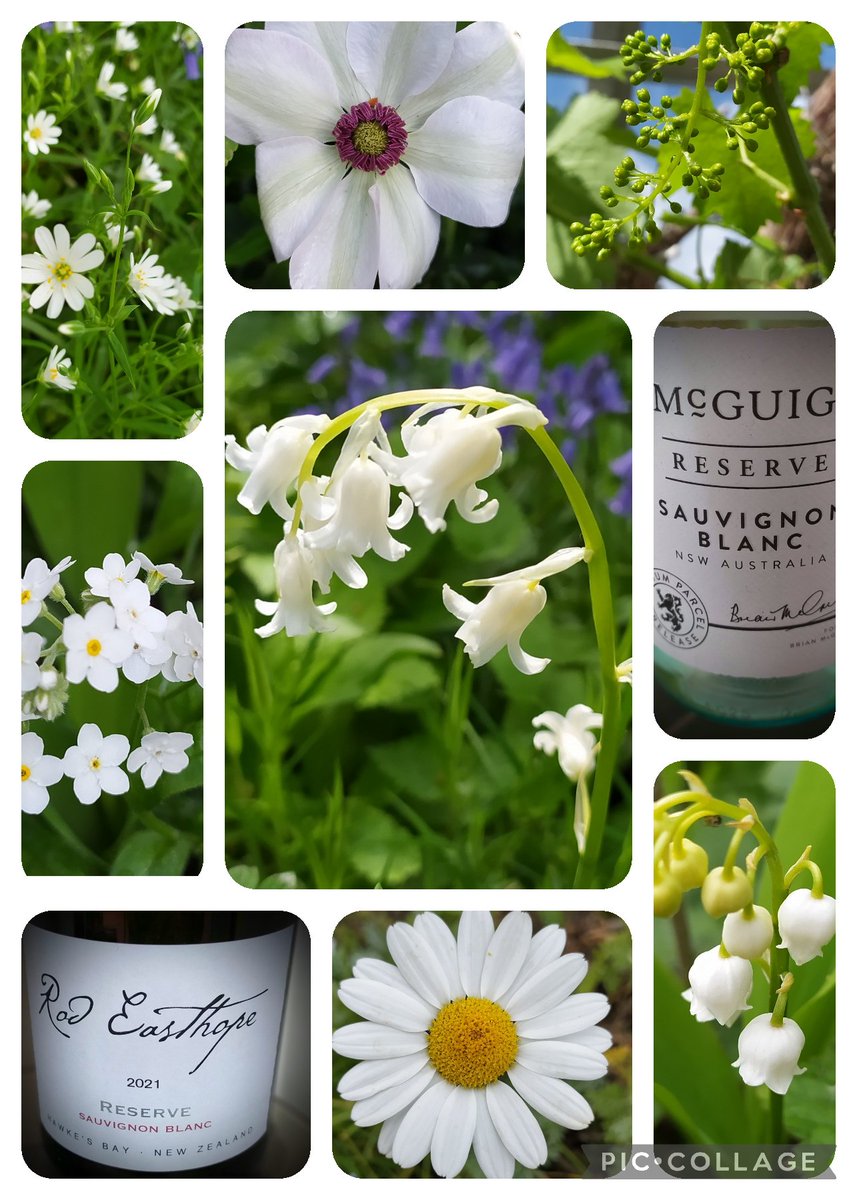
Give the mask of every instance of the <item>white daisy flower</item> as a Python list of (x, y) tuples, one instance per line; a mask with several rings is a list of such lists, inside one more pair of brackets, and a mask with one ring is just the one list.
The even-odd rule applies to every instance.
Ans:
[(142, 737), (140, 746), (133, 751), (127, 761), (128, 770), (132, 772), (141, 771), (141, 778), (146, 788), (152, 788), (163, 773), (178, 774), (188, 766), (189, 760), (186, 752), (193, 744), (194, 738), (190, 733), (176, 732), (171, 733), (152, 731)]
[(28, 193), (22, 195), (22, 209), (23, 215), (39, 219), (44, 218), (52, 206), (50, 201), (39, 197), (35, 190), (33, 190)]
[(103, 735), (96, 724), (85, 724), (80, 729), (76, 746), (69, 747), (65, 753), (62, 764), (65, 775), (73, 780), (73, 789), (78, 800), (84, 804), (93, 804), (104, 791), (110, 795), (126, 794), (130, 786), (128, 776), (120, 767), (128, 757), (130, 744), (126, 736), (118, 734)]
[(32, 309), (38, 309), (47, 303), (46, 315), (52, 319), (59, 316), (65, 304), (75, 311), (81, 311), (85, 301), (94, 296), (94, 285), (82, 274), (100, 265), (104, 258), (103, 250), (96, 248), (96, 238), (87, 231), (72, 243), (65, 226), (55, 225), (52, 232), (45, 226), (38, 227), (33, 233), (40, 252), (22, 255), (22, 283), (38, 285), (29, 298)]
[(44, 742), (40, 736), (32, 732), (21, 734), (21, 758), (22, 810), (29, 814), (38, 814), (46, 808), (49, 802), (48, 787), (58, 782), (63, 776), (63, 765), (61, 760), (55, 756), (44, 754)]
[(116, 613), (110, 603), (100, 602), (89, 609), (85, 615), (73, 614), (64, 619), (63, 626), (63, 639), (67, 649), (66, 660), (66, 674), (70, 683), (75, 684), (87, 679), (93, 688), (102, 692), (113, 692), (118, 684), (118, 667), (133, 651), (134, 639), (130, 633), (117, 627)]
[(127, 284), (140, 298), (146, 307), (164, 315), (172, 315), (176, 312), (175, 287), (171, 276), (167, 275), (163, 266), (158, 263), (158, 256), (147, 250), (138, 262), (132, 252)]
[(509, 912), (495, 929), (489, 912), (462, 912), (457, 940), (436, 913), (423, 913), (410, 925), (399, 921), (388, 930), (387, 944), (395, 965), (372, 959), (360, 959), (338, 993), (343, 1003), (365, 1020), (336, 1030), (332, 1044), (338, 1053), (361, 1061), (339, 1081), (340, 1095), (354, 1102), (350, 1117), (360, 1127), (381, 1124), (378, 1149), (406, 1170), (429, 1155), (435, 1173), (449, 1178), (461, 1172), (472, 1149), (485, 1177), (513, 1177), (516, 1161), (533, 1170), (548, 1159), (546, 1139), (531, 1109), (567, 1129), (582, 1130), (595, 1119), (583, 1095), (564, 1080), (589, 1081), (605, 1076), (611, 1035), (597, 1024), (610, 1011), (606, 997), (597, 993), (573, 994), (589, 969), (583, 955), (565, 952), (566, 932), (553, 924), (533, 935), (529, 914)]
[(55, 386), (63, 390), (71, 391), (75, 389), (78, 381), (63, 373), (72, 367), (72, 362), (63, 349), (55, 345), (51, 350), (47, 359), (39, 375), (39, 379), (47, 385)]
[(127, 84), (112, 81), (115, 65), (111, 62), (105, 62), (101, 67), (96, 85), (96, 93), (108, 99), (125, 101), (127, 90)]
[(23, 139), (30, 154), (36, 156), (39, 152), (49, 154), (51, 148), (57, 143), (62, 133), (62, 128), (56, 124), (56, 118), (44, 110), (40, 110), (34, 115), (27, 115), (27, 127), (24, 132)]

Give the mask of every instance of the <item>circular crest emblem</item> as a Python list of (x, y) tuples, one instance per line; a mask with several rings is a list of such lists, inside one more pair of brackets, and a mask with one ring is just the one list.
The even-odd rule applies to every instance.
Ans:
[(708, 615), (702, 599), (690, 586), (673, 573), (662, 569), (656, 569), (654, 575), (654, 623), (657, 634), (672, 647), (679, 649), (691, 649), (704, 642), (709, 626)]

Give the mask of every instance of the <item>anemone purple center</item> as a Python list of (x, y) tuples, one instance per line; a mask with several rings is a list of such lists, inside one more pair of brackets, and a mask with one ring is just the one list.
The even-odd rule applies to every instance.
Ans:
[(407, 146), (408, 138), (405, 124), (394, 108), (382, 104), (374, 98), (352, 106), (339, 120), (332, 131), (340, 158), (351, 167), (382, 175), (399, 162)]

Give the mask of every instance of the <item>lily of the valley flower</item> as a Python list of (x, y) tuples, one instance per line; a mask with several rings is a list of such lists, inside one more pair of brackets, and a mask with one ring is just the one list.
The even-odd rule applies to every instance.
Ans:
[(295, 484), (299, 471), (316, 435), (328, 426), (331, 418), (321, 415), (298, 415), (276, 422), (269, 431), (264, 425), (254, 428), (248, 436), (246, 449), (238, 445), (233, 435), (226, 436), (226, 459), (234, 468), (250, 475), (238, 495), (238, 501), (254, 515), (259, 514), (267, 502), (282, 519), (288, 519), (292, 511), (286, 494)]
[(738, 1057), (732, 1065), (737, 1067), (744, 1083), (754, 1087), (765, 1085), (773, 1092), (783, 1095), (787, 1092), (794, 1077), (806, 1071), (797, 1065), (805, 1043), (805, 1037), (797, 1022), (787, 1017), (782, 1019), (782, 1024), (773, 1024), (771, 1013), (764, 1013), (751, 1020), (740, 1034), (738, 1041)]
[(39, 376), (40, 380), (47, 385), (58, 387), (62, 390), (70, 391), (76, 389), (77, 381), (64, 372), (72, 367), (72, 362), (63, 349), (55, 345), (52, 348)]
[(752, 988), (753, 976), (752, 965), (746, 958), (724, 954), (719, 945), (697, 956), (688, 973), (689, 989), (682, 993), (684, 999), (689, 1001), (691, 1015), (701, 1022), (715, 1020), (728, 1028), (737, 1020), (741, 1013), (749, 1009), (748, 998)]
[(543, 671), (551, 659), (536, 658), (521, 650), (520, 638), (526, 628), (545, 606), (547, 595), (540, 582), (544, 578), (561, 572), (590, 556), (585, 548), (563, 548), (533, 566), (486, 579), (469, 581), (465, 586), (486, 586), (490, 588), (487, 596), (477, 604), (468, 600), (444, 584), (443, 602), (448, 611), (464, 622), (454, 636), (462, 641), (474, 667), (484, 665), (505, 647), (514, 665), (524, 674), (533, 674)]
[(769, 948), (773, 937), (773, 922), (769, 910), (759, 905), (753, 905), (751, 912), (746, 909), (728, 914), (723, 923), (722, 942), (729, 954), (750, 960), (762, 957)]
[(794, 889), (785, 899), (778, 910), (778, 927), (781, 938), (780, 948), (786, 948), (795, 964), (799, 966), (821, 955), (823, 947), (831, 940), (835, 932), (835, 900), (827, 895), (815, 898), (810, 889)]
[(534, 747), (550, 755), (556, 753), (561, 769), (573, 783), (593, 770), (598, 746), (592, 730), (601, 728), (604, 718), (585, 704), (577, 704), (568, 709), (565, 715), (552, 711), (546, 711), (533, 718), (532, 725), (540, 730), (533, 736)]
[(255, 630), (264, 639), (284, 629), (289, 636), (298, 636), (314, 632), (327, 632), (332, 627), (325, 618), (336, 610), (335, 601), (316, 606), (313, 597), (313, 587), (319, 576), (318, 554), (305, 545), (303, 532), (298, 531), (295, 536), (287, 536), (276, 546), (274, 561), (278, 598), (275, 603), (256, 599), (255, 605), (258, 612), (272, 618), (268, 624)]
[(289, 259), (291, 287), (372, 287), (377, 276), (382, 287), (411, 288), (422, 278), (435, 252), (442, 215), (473, 226), (494, 226), (505, 222), (523, 158), (523, 67), (516, 39), (501, 25), (478, 21), (456, 34), (455, 22), (312, 22), (269, 22), (263, 30), (239, 29), (228, 39), (226, 65), (227, 135), (238, 143), (256, 145), (257, 182), (263, 223), (278, 261)]
[(82, 310), (85, 301), (94, 297), (94, 286), (83, 274), (102, 264), (104, 257), (103, 251), (96, 247), (96, 240), (93, 234), (86, 232), (72, 243), (67, 230), (62, 224), (54, 226), (52, 233), (45, 225), (35, 229), (34, 236), (40, 252), (22, 255), (22, 280), (24, 284), (38, 284), (28, 299), (33, 309), (38, 309), (47, 303), (46, 315), (52, 319), (58, 316), (66, 303), (75, 311)]

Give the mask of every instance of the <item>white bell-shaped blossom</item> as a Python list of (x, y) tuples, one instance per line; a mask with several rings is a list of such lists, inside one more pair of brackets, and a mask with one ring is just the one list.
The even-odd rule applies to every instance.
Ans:
[(787, 949), (795, 964), (799, 966), (821, 955), (823, 947), (831, 940), (835, 932), (835, 900), (829, 896), (815, 897), (809, 889), (795, 889), (785, 899), (778, 910), (778, 927), (781, 938), (780, 948)]
[(312, 445), (315, 435), (323, 431), (330, 422), (330, 418), (324, 415), (297, 415), (278, 421), (269, 430), (264, 426), (255, 427), (248, 436), (246, 449), (238, 445), (233, 435), (226, 437), (226, 459), (234, 468), (250, 475), (238, 496), (238, 501), (254, 515), (259, 515), (267, 502), (284, 521), (291, 518), (291, 508), (287, 500), (287, 493), (295, 484), (303, 462)]
[(597, 751), (597, 740), (591, 730), (602, 728), (603, 717), (584, 704), (577, 704), (568, 709), (565, 715), (554, 711), (546, 711), (533, 718), (532, 725), (537, 728), (542, 727), (533, 737), (534, 747), (549, 755), (556, 754), (562, 771), (573, 783), (593, 770)]
[(759, 905), (753, 905), (751, 915), (744, 909), (730, 913), (725, 917), (722, 933), (722, 942), (729, 954), (749, 960), (761, 958), (770, 947), (773, 936), (773, 921), (769, 910)]
[(689, 989), (682, 993), (684, 999), (689, 1001), (691, 1015), (701, 1022), (715, 1020), (728, 1028), (735, 1022), (741, 1013), (749, 1009), (748, 999), (753, 983), (752, 964), (745, 958), (723, 954), (719, 945), (698, 955), (688, 973)]
[(480, 603), (472, 603), (447, 585), (443, 586), (443, 603), (449, 611), (464, 623), (454, 636), (462, 641), (474, 667), (484, 665), (505, 647), (514, 665), (524, 674), (534, 674), (543, 671), (551, 660), (533, 657), (522, 650), (520, 640), (523, 632), (544, 607), (547, 596), (540, 582), (542, 578), (559, 573), (588, 558), (588, 551), (583, 548), (563, 548), (533, 566), (485, 579), (469, 581), (465, 586), (486, 586), (491, 589)]
[(790, 1018), (783, 1018), (781, 1025), (772, 1024), (772, 1013), (763, 1013), (750, 1021), (740, 1034), (738, 1041), (738, 1057), (732, 1065), (737, 1067), (744, 1083), (754, 1087), (764, 1085), (777, 1094), (785, 1095), (794, 1077), (806, 1071), (797, 1065), (806, 1039), (797, 1022)]
[(324, 619), (336, 609), (336, 602), (331, 602), (316, 606), (313, 597), (313, 587), (319, 576), (318, 555), (305, 545), (303, 532), (298, 531), (295, 536), (286, 536), (276, 547), (274, 558), (278, 600), (273, 602), (255, 600), (257, 611), (272, 618), (268, 624), (255, 630), (259, 636), (265, 638), (283, 630), (290, 636), (329, 631), (332, 626)]
[[(510, 403), (503, 407), (473, 414), (459, 407), (448, 407), (449, 401), (430, 402), (415, 411), (403, 424), (401, 432), (406, 457), (400, 458), (374, 451), (392, 480), (407, 490), (427, 527), (433, 533), (445, 530), (445, 511), (453, 502), (463, 518), (473, 524), (491, 520), (499, 508), (498, 502), (477, 486), (478, 481), (486, 479), (498, 469), (502, 460), (501, 428), (514, 425), (534, 429), (546, 423), (547, 417), (533, 405), (516, 397), (509, 396)], [(479, 387), (462, 390), (458, 395), (471, 398), (476, 405), (483, 398), (497, 398), (503, 394)]]

